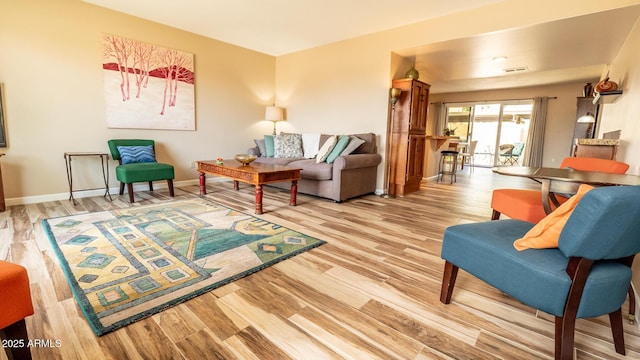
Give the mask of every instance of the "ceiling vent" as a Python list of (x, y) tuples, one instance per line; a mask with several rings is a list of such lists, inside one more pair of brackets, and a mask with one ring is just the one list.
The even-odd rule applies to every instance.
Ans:
[(504, 72), (508, 73), (524, 71), (528, 70), (529, 69), (525, 66), (526, 67), (519, 67), (504, 69)]

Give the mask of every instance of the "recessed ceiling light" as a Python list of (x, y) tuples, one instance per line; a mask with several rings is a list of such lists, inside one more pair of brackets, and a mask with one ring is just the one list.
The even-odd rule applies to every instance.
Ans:
[(492, 60), (495, 62), (501, 62), (499, 63), (506, 61), (507, 57), (505, 56), (497, 56), (499, 57), (494, 57)]
[(504, 69), (503, 71), (508, 73), (515, 72), (525, 71), (528, 70), (528, 67), (524, 66), (520, 67), (519, 67)]

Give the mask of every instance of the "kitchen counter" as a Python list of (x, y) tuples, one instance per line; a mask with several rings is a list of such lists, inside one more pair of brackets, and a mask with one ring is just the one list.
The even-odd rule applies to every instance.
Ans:
[(618, 146), (621, 140), (617, 139), (593, 139), (585, 138), (583, 139), (576, 139), (577, 146), (578, 145), (584, 145), (605, 146)]
[(439, 149), (446, 141), (451, 140), (458, 140), (461, 138), (458, 136), (441, 136), (433, 135), (429, 135), (428, 134), (427, 139), (434, 140), (436, 141), (436, 149)]
[(615, 160), (616, 158), (617, 149), (620, 143), (620, 139), (593, 139), (586, 138), (582, 139), (576, 139), (573, 155), (577, 157), (587, 157), (609, 159)]

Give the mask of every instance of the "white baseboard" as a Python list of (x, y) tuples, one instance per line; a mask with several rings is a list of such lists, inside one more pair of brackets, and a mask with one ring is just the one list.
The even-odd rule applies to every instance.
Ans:
[[(70, 196), (68, 192), (60, 193), (23, 197), (5, 199), (5, 204), (9, 206), (31, 204), (52, 201), (69, 200)], [(73, 195), (75, 199), (105, 195), (105, 188), (100, 189), (82, 190), (74, 190)], [(194, 185), (199, 186), (199, 180), (195, 179), (193, 180), (174, 181), (174, 187), (187, 186)], [(149, 191), (148, 183), (138, 183), (134, 185), (134, 192), (139, 191)], [(207, 183), (230, 181), (230, 179), (219, 177), (210, 177), (205, 179)], [(154, 189), (167, 189), (166, 181), (154, 183)], [(108, 189), (111, 196), (119, 196), (119, 186)]]
[[(60, 193), (14, 198), (9, 198), (5, 199), (6, 206), (10, 206), (30, 204), (54, 201), (69, 200), (69, 192)], [(105, 188), (100, 189), (82, 190), (74, 190), (73, 195), (75, 199), (105, 195)], [(187, 186), (196, 185), (194, 186), (199, 186), (199, 180), (195, 179), (191, 180), (174, 181), (174, 187)], [(231, 179), (220, 177), (206, 177), (206, 183), (223, 182), (228, 182), (232, 181)], [(134, 192), (139, 191), (148, 191), (148, 183), (138, 183), (134, 185)], [(167, 185), (165, 181), (154, 183), (154, 189), (166, 189)], [(109, 189), (110, 196), (119, 196), (119, 184), (118, 187), (113, 187)], [(374, 193), (377, 195), (383, 194), (384, 190), (382, 189), (376, 189)], [(125, 190), (125, 197), (126, 195), (126, 188)]]

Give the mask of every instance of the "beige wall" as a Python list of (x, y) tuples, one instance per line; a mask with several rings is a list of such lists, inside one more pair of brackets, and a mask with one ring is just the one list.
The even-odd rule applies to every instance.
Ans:
[[(68, 190), (63, 153), (69, 151), (108, 151), (106, 141), (111, 138), (151, 138), (158, 142), (158, 159), (175, 164), (177, 181), (197, 179), (197, 174), (190, 166), (193, 160), (227, 157), (246, 151), (254, 138), (271, 131), (271, 124), (264, 121), (264, 106), (273, 102), (276, 58), (87, 4), (78, 0), (1, 0), (3, 19), (0, 23), (0, 79), (4, 100), (8, 147), (1, 161), (6, 195), (9, 204), (64, 197)], [(193, 53), (195, 57), (196, 131), (106, 129), (104, 114), (101, 33), (109, 33), (166, 47)], [(78, 159), (74, 164), (74, 179), (78, 188), (101, 186), (100, 165), (98, 159)], [(111, 161), (111, 184), (116, 187), (114, 165)]]
[[(2, 163), (5, 192), (9, 204), (65, 198), (67, 190), (63, 153), (67, 151), (107, 151), (106, 141), (111, 138), (151, 138), (158, 141), (158, 159), (175, 164), (177, 182), (195, 180), (197, 175), (190, 165), (194, 160), (227, 157), (246, 150), (252, 139), (271, 132), (271, 125), (263, 120), (264, 106), (274, 102), (287, 108), (287, 122), (279, 124), (279, 130), (335, 133), (374, 132), (379, 135), (379, 152), (384, 153), (389, 87), (393, 78), (400, 78), (411, 62), (394, 55), (392, 51), (481, 33), (528, 25), (636, 4), (638, 0), (503, 1), (487, 7), (275, 58), (217, 41), (107, 10), (75, 0), (0, 0), (3, 15), (0, 24), (0, 82), (3, 98), (8, 143)], [(195, 54), (197, 131), (109, 129), (105, 127), (100, 39), (100, 33), (109, 33)], [(640, 47), (640, 31), (637, 25), (611, 68), (611, 78), (620, 83), (625, 93), (617, 103), (604, 106), (600, 132), (622, 129), (623, 146), (619, 157), (632, 165), (630, 173), (640, 173), (640, 115)], [(555, 165), (566, 153), (573, 129), (575, 98), (580, 95), (580, 83), (551, 87), (514, 89), (502, 91), (435, 96), (446, 101), (547, 96), (558, 96), (549, 105), (544, 165)], [(100, 186), (99, 163), (78, 159), (76, 169), (77, 187)], [(380, 166), (377, 187), (382, 188), (384, 166)], [(117, 183), (111, 174), (112, 187)], [(428, 73), (422, 78), (428, 82)]]
[[(388, 109), (388, 91), (392, 79), (401, 77), (410, 65), (410, 61), (402, 61), (390, 55), (395, 50), (416, 47), (431, 43), (550, 21), (637, 4), (638, 1), (621, 1), (577, 0), (557, 2), (549, 0), (524, 2), (512, 0), (507, 0), (486, 7), (336, 43), (288, 55), (278, 57), (276, 63), (276, 95), (281, 103), (288, 108), (288, 126), (299, 131), (322, 131), (330, 133), (343, 133), (371, 131), (379, 135), (379, 152), (383, 155), (386, 144), (386, 128)], [(564, 90), (571, 94), (566, 103), (562, 100), (549, 103), (552, 111), (569, 120), (569, 114), (575, 113), (575, 97), (580, 95), (582, 87), (574, 84), (575, 90)], [(569, 147), (562, 135), (560, 140), (562, 144), (550, 144), (549, 154), (558, 157), (563, 156), (555, 147)], [(384, 165), (378, 168), (378, 189), (383, 189)], [(558, 130), (562, 134), (568, 134), (573, 131), (573, 123), (568, 128)], [(429, 83), (429, 74), (421, 74), (421, 79)], [(506, 98), (513, 98), (514, 91), (505, 91)], [(565, 104), (567, 108), (557, 109), (559, 104)], [(545, 91), (539, 95), (555, 96)], [(552, 160), (545, 159), (545, 164), (550, 164)], [(498, 14), (510, 14), (505, 17)]]
[[(481, 33), (534, 24), (639, 3), (627, 0), (574, 0), (561, 2), (546, 0), (525, 3), (514, 0), (506, 0), (487, 7), (291, 54), (276, 58), (94, 6), (78, 0), (1, 0), (3, 19), (0, 26), (0, 80), (2, 84), (9, 146), (2, 160), (6, 196), (9, 204), (66, 197), (67, 185), (63, 157), (64, 151), (107, 151), (106, 139), (120, 137), (154, 138), (158, 141), (158, 159), (176, 165), (177, 181), (194, 181), (197, 175), (190, 165), (194, 160), (229, 156), (244, 151), (252, 144), (251, 140), (271, 131), (271, 125), (262, 120), (265, 105), (275, 102), (287, 108), (287, 121), (278, 125), (278, 130), (307, 132), (346, 133), (370, 131), (379, 135), (379, 152), (384, 153), (390, 79), (401, 77), (410, 65), (410, 59), (401, 59), (392, 51)], [(194, 53), (196, 70), (196, 131), (109, 129), (105, 127), (100, 42), (100, 33), (108, 33)], [(78, 188), (101, 186), (97, 160), (76, 160), (75, 172)], [(384, 166), (380, 166), (378, 176), (378, 188), (382, 189)], [(114, 161), (111, 166), (111, 185), (117, 186), (113, 174)], [(572, 103), (565, 113), (573, 112)], [(422, 78), (428, 82), (428, 73)]]
[(619, 84), (624, 93), (615, 103), (602, 105), (601, 110), (602, 116), (599, 128), (600, 138), (602, 133), (621, 129), (621, 144), (618, 154), (618, 159), (631, 165), (628, 173), (640, 175), (640, 59), (640, 22), (636, 22), (635, 26), (610, 68), (610, 78)]
[[(621, 144), (618, 154), (618, 159), (631, 164), (628, 173), (640, 175), (640, 64), (640, 46), (640, 22), (636, 22), (635, 26), (615, 60), (610, 67), (610, 78), (618, 83), (624, 94), (614, 103), (601, 106), (601, 120), (599, 128), (599, 134), (610, 131), (621, 130)], [(640, 288), (640, 261), (636, 258), (633, 268), (633, 276), (632, 281), (637, 295)]]

